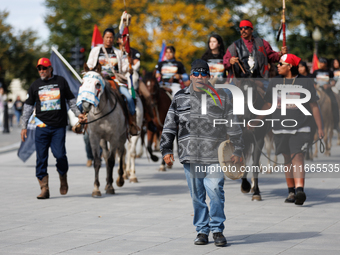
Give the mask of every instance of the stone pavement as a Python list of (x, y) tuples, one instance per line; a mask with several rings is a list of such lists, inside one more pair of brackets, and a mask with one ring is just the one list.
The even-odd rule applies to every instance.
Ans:
[[(241, 194), (240, 189), (240, 181), (227, 180), (225, 184), (225, 193), (226, 197), (225, 210), (227, 216), (225, 234), (228, 240), (228, 247), (218, 248), (213, 244), (211, 234), (209, 244), (205, 246), (196, 246), (192, 243), (196, 235), (193, 223), (193, 210), (183, 170), (177, 159), (173, 168), (165, 172), (157, 172), (158, 164), (148, 162), (145, 155), (136, 161), (139, 183), (135, 184), (127, 182), (121, 189), (115, 185), (116, 195), (103, 194), (102, 198), (92, 198), (91, 193), (93, 188), (94, 170), (85, 166), (86, 160), (82, 136), (67, 132), (67, 151), (70, 165), (69, 176), (70, 189), (66, 196), (60, 196), (58, 175), (55, 169), (55, 160), (51, 154), (49, 160), (50, 188), (51, 198), (47, 200), (36, 200), (40, 187), (35, 177), (35, 154), (24, 164), (16, 157), (16, 151), (3, 151), (0, 155), (0, 254), (151, 254), (253, 254), (324, 254), (339, 254), (340, 246), (340, 183), (338, 177), (329, 178), (325, 175), (315, 179), (311, 173), (306, 180), (307, 200), (303, 206), (283, 203), (288, 193), (283, 173), (261, 174), (259, 180), (263, 201), (252, 203), (250, 194)], [(311, 163), (335, 164), (340, 162), (340, 146), (332, 148), (332, 156), (327, 159), (323, 156)], [(105, 170), (103, 166), (100, 175), (102, 194), (105, 186)], [(4, 134), (0, 134), (0, 148), (5, 146)], [(12, 145), (20, 141), (13, 131)], [(118, 174), (114, 169), (114, 178)]]

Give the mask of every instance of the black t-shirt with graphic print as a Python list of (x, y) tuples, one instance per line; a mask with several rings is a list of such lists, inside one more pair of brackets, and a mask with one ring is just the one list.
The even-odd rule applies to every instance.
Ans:
[(140, 60), (141, 56), (140, 52), (137, 50), (131, 47), (130, 47), (132, 59), (135, 60), (135, 59)]
[[(141, 55), (139, 51), (131, 47), (130, 48), (130, 52), (132, 60), (137, 60), (141, 61), (140, 60)], [(129, 64), (128, 55), (124, 50), (123, 55), (122, 57), (123, 61), (127, 61), (125, 62), (123, 62)]]
[[(278, 88), (277, 103), (277, 107), (273, 114), (272, 113), (271, 119), (275, 119), (273, 127), (273, 132), (280, 133), (294, 133), (301, 128), (310, 127), (312, 122), (312, 115), (305, 115), (295, 104), (286, 104), (286, 115), (281, 114), (281, 88), (303, 88), (308, 90), (311, 94), (310, 100), (306, 103), (302, 104), (307, 110), (311, 114), (312, 114), (311, 109), (309, 103), (318, 101), (318, 98), (313, 83), (312, 79), (306, 77), (299, 74), (296, 78), (290, 79), (285, 79), (281, 76), (278, 76), (272, 79), (269, 84), (264, 98), (266, 102), (272, 103), (272, 98), (273, 88)], [(307, 96), (303, 93), (295, 92), (287, 92), (286, 99), (297, 99), (304, 98)], [(289, 119), (292, 119), (296, 121), (297, 124), (296, 127), (294, 121), (284, 121)], [(282, 126), (282, 120), (284, 122)]]
[(226, 78), (227, 77), (224, 65), (223, 64), (223, 55), (219, 54), (214, 54), (210, 53), (212, 54), (204, 54), (202, 57), (202, 59), (206, 61), (208, 63), (210, 71), (210, 75), (214, 77), (222, 78)]
[(41, 80), (40, 78), (33, 82), (28, 90), (27, 98), (25, 104), (32, 105), (36, 105), (36, 117), (44, 123), (49, 126), (58, 127), (62, 127), (67, 126), (67, 114), (66, 101), (64, 100), (69, 100), (75, 98), (69, 87), (68, 83), (62, 76), (54, 75), (51, 79), (47, 80)]
[[(163, 61), (158, 64), (158, 71), (161, 73), (163, 82), (169, 82), (170, 79), (176, 74), (184, 74), (186, 73), (184, 65), (180, 62), (175, 60), (173, 61)], [(173, 79), (172, 83), (179, 83), (179, 80), (177, 79)]]
[(318, 69), (313, 72), (314, 82), (320, 86), (322, 86), (326, 84), (329, 84), (334, 77), (334, 75), (333, 71), (329, 70), (324, 70)]

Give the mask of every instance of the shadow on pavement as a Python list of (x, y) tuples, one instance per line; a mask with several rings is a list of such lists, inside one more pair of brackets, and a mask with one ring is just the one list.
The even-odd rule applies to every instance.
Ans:
[(320, 236), (320, 232), (289, 232), (287, 233), (258, 233), (251, 235), (244, 235), (232, 236), (228, 237), (228, 244), (231, 245), (243, 245), (246, 243), (248, 244), (255, 243), (280, 242), (285, 241), (297, 240), (301, 240), (313, 237), (313, 238), (316, 237)]

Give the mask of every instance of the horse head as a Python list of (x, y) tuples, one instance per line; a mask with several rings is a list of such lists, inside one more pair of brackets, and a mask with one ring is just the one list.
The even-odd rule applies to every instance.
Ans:
[(97, 107), (99, 104), (101, 95), (103, 94), (105, 87), (105, 81), (100, 72), (101, 72), (101, 65), (98, 63), (96, 67), (91, 70), (90, 70), (86, 64), (84, 66), (85, 73), (83, 77), (83, 81), (78, 93), (77, 104), (78, 105), (82, 104), (83, 109), (85, 113), (89, 112), (90, 111), (92, 106)]
[(147, 88), (152, 96), (153, 98), (158, 92), (160, 87), (154, 72), (149, 72), (147, 73), (146, 73), (143, 79), (143, 81), (145, 84)]

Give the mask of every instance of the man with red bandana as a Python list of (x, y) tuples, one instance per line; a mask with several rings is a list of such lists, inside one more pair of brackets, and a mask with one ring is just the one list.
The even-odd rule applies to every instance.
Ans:
[[(241, 38), (230, 45), (223, 59), (223, 63), (225, 67), (229, 72), (228, 78), (238, 77), (247, 78), (245, 77), (262, 78), (268, 78), (269, 72), (268, 63), (273, 63), (278, 62), (281, 56), (287, 53), (287, 48), (282, 46), (281, 52), (277, 52), (273, 51), (269, 43), (261, 38), (255, 37), (252, 35), (253, 31), (253, 24), (248, 20), (242, 20), (239, 25), (240, 29)], [(243, 72), (239, 65), (240, 64), (246, 73)]]
[[(275, 155), (283, 154), (285, 164), (285, 175), (288, 188), (288, 196), (285, 200), (286, 203), (294, 203), (301, 206), (306, 200), (306, 195), (304, 191), (305, 181), (304, 158), (304, 148), (306, 148), (310, 138), (311, 126), (313, 120), (311, 115), (308, 115), (301, 111), (298, 105), (298, 100), (303, 99), (308, 96), (301, 92), (292, 90), (299, 88), (302, 92), (302, 89), (309, 91), (310, 95), (310, 99), (306, 102), (301, 104), (309, 113), (313, 115), (316, 124), (318, 128), (318, 136), (320, 139), (324, 136), (320, 112), (317, 102), (318, 98), (314, 86), (312, 79), (308, 79), (298, 73), (298, 65), (302, 59), (292, 54), (286, 54), (281, 57), (277, 67), (279, 75), (270, 81), (264, 98), (266, 102), (261, 110), (266, 110), (271, 109), (273, 102), (273, 94), (277, 89), (277, 106), (271, 117), (273, 121), (273, 130), (275, 145)], [(290, 103), (286, 105), (286, 113), (284, 116), (281, 112), (282, 105), (281, 94), (283, 89), (287, 89), (285, 98), (297, 103)], [(254, 119), (262, 119), (266, 116), (258, 116)]]

